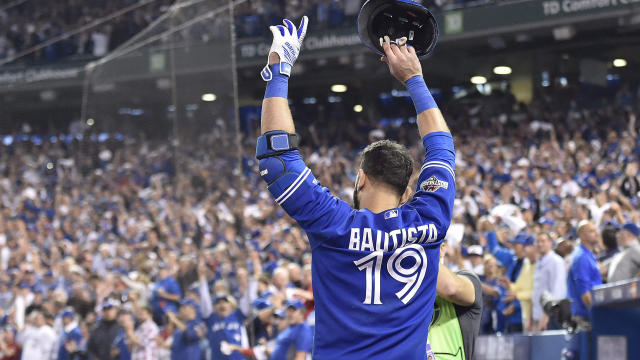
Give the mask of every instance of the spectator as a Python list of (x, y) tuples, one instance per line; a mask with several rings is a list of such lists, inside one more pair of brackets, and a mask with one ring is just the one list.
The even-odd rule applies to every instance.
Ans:
[(119, 360), (131, 360), (131, 352), (129, 347), (128, 340), (126, 333), (125, 326), (133, 323), (133, 320), (131, 314), (124, 310), (121, 310), (117, 316), (117, 322), (120, 327), (119, 331), (114, 338), (111, 347), (111, 358)]
[(510, 243), (513, 248), (512, 250), (504, 248), (498, 244), (497, 236), (495, 231), (491, 231), (487, 236), (488, 249), (506, 269), (505, 276), (507, 277), (501, 282), (502, 288), (500, 300), (498, 307), (505, 317), (506, 315), (506, 328), (507, 332), (521, 332), (523, 328), (520, 302), (516, 298), (514, 294), (508, 294), (509, 283), (516, 282), (519, 276), (523, 266), (525, 258), (524, 244), (525, 234), (521, 233), (509, 240)]
[(485, 334), (490, 334), (495, 333), (498, 328), (497, 320), (499, 315), (496, 311), (500, 295), (498, 279), (499, 279), (498, 268), (495, 257), (487, 255), (484, 262), (484, 275), (480, 277), (482, 284), (483, 301), (482, 314), (480, 329), (480, 333)]
[[(75, 318), (75, 314), (71, 308), (64, 310), (61, 315), (63, 330), (58, 342), (59, 343), (57, 359), (60, 360), (70, 360), (73, 358), (67, 348), (77, 349), (79, 345), (83, 342), (82, 332)], [(67, 344), (72, 342), (74, 344)]]
[(274, 338), (275, 333), (272, 322), (274, 314), (273, 304), (268, 299), (260, 298), (253, 302), (252, 306), (257, 312), (256, 316), (251, 320), (247, 326), (247, 333), (250, 347), (253, 348), (260, 345), (265, 345)]
[(286, 302), (286, 319), (287, 327), (283, 330), (279, 329), (279, 334), (276, 339), (276, 343), (273, 352), (270, 357), (270, 360), (289, 360), (287, 355), (290, 349), (295, 349), (295, 360), (299, 360), (304, 359), (311, 354), (313, 334), (308, 324), (304, 323), (304, 304), (298, 299)]
[(16, 334), (14, 329), (9, 326), (5, 326), (0, 334), (0, 360), (19, 360), (20, 358), (21, 350), (20, 345), (16, 342), (15, 338)]
[(121, 330), (121, 327), (118, 323), (116, 318), (118, 313), (118, 305), (115, 300), (107, 299), (102, 306), (102, 318), (91, 332), (87, 346), (87, 351), (89, 358), (101, 360), (111, 360), (111, 348), (114, 340)]
[(182, 296), (182, 292), (178, 283), (172, 275), (172, 273), (167, 264), (161, 263), (159, 266), (159, 272), (157, 281), (153, 284), (152, 305), (154, 312), (154, 322), (162, 324), (164, 321), (164, 316), (169, 312), (177, 312), (179, 303)]
[(536, 246), (539, 253), (539, 258), (535, 265), (534, 274), (532, 300), (532, 312), (533, 328), (537, 331), (561, 329), (561, 324), (549, 320), (548, 316), (544, 312), (540, 301), (542, 294), (547, 292), (551, 295), (553, 299), (563, 299), (567, 296), (566, 289), (567, 269), (564, 260), (557, 254), (553, 250), (553, 245), (552, 240), (549, 234), (545, 232), (539, 232), (536, 237)]
[(513, 301), (514, 297), (520, 303), (523, 329), (528, 332), (534, 331), (531, 325), (532, 297), (534, 277), (534, 268), (538, 254), (534, 244), (533, 236), (528, 234), (523, 234), (520, 240), (524, 247), (525, 258), (519, 275), (515, 282), (507, 282), (505, 287), (510, 291), (507, 294), (508, 299)]
[(470, 263), (470, 268), (476, 275), (481, 276), (484, 274), (484, 263), (483, 259), (484, 251), (481, 245), (471, 245), (467, 250), (468, 256)]
[(157, 347), (157, 342), (156, 338), (159, 334), (159, 329), (152, 319), (153, 310), (148, 305), (137, 310), (137, 318), (139, 325), (134, 329), (134, 321), (125, 321), (123, 324), (128, 341), (131, 345), (131, 360), (154, 360), (158, 358)]
[(179, 314), (172, 312), (168, 312), (167, 316), (170, 322), (174, 325), (176, 329), (173, 334), (173, 339), (171, 347), (171, 360), (200, 359), (202, 356), (202, 350), (199, 343), (206, 335), (207, 330), (204, 324), (197, 314), (197, 304), (188, 298), (180, 302)]
[(237, 308), (237, 304), (234, 298), (224, 293), (216, 292), (216, 295), (212, 302), (209, 292), (208, 285), (201, 267), (200, 284), (201, 312), (207, 327), (207, 334), (211, 350), (214, 358), (219, 359), (224, 359), (243, 360), (244, 357), (240, 351), (222, 352), (223, 343), (237, 346), (243, 349), (249, 347), (248, 337), (243, 323), (245, 319), (245, 315)]
[(568, 296), (571, 301), (572, 315), (578, 324), (589, 327), (590, 316), (589, 315), (589, 309), (592, 304), (591, 290), (594, 286), (602, 284), (601, 276), (594, 253), (601, 239), (596, 226), (591, 222), (584, 220), (579, 225), (577, 230), (580, 243), (572, 255), (572, 261), (569, 269), (567, 286)]
[(609, 225), (604, 227), (602, 231), (602, 236), (604, 248), (604, 253), (598, 256), (598, 262), (604, 265), (610, 263), (612, 258), (620, 251), (617, 240), (618, 227), (611, 225)]
[(24, 329), (19, 332), (17, 336), (17, 341), (22, 347), (21, 360), (39, 360), (53, 356), (55, 349), (56, 336), (55, 332), (51, 326), (47, 325), (45, 317), (43, 313), (39, 311), (33, 311), (28, 317), (27, 323)]
[(614, 282), (629, 279), (640, 276), (640, 242), (637, 240), (640, 235), (640, 230), (636, 224), (630, 222), (625, 224), (624, 224), (619, 232), (619, 244), (621, 252), (615, 255), (610, 264), (609, 271), (608, 282)]

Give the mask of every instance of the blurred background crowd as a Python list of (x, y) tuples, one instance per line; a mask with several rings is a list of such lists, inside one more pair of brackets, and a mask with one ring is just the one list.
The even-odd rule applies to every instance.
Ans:
[[(28, 139), (0, 147), (0, 303), (3, 327), (2, 355), (22, 348), (23, 354), (48, 352), (54, 358), (128, 358), (147, 350), (150, 358), (167, 358), (184, 350), (221, 358), (264, 357), (292, 344), (307, 353), (314, 319), (309, 246), (303, 232), (275, 205), (258, 176), (252, 148), (257, 128), (256, 122), (244, 136), (245, 148), (242, 173), (230, 171), (230, 159), (212, 155), (211, 151), (223, 138), (217, 133), (204, 134), (177, 155), (167, 143), (115, 136), (105, 141), (54, 136), (36, 144)], [(577, 305), (583, 292), (575, 287), (631, 278), (640, 271), (638, 235), (640, 191), (636, 113), (638, 98), (622, 92), (609, 99), (602, 98), (590, 108), (579, 106), (573, 96), (558, 104), (558, 96), (542, 97), (528, 106), (509, 102), (508, 93), (485, 97), (479, 106), (470, 98), (440, 104), (455, 134), (457, 189), (453, 222), (447, 237), (450, 250), (445, 261), (453, 269), (472, 269), (484, 282), (483, 332), (533, 332), (560, 327), (545, 317), (539, 298), (546, 291), (554, 298), (571, 298)], [(422, 156), (415, 124), (379, 124), (334, 118), (347, 127), (309, 123), (300, 115), (297, 125), (304, 138), (303, 157), (321, 182), (346, 201), (350, 201), (358, 150), (377, 138), (391, 138), (408, 145), (418, 161)], [(593, 254), (593, 264), (585, 262), (573, 265), (578, 250)], [(176, 156), (180, 157), (183, 170), (176, 174)], [(576, 307), (574, 314), (588, 318), (588, 314)], [(191, 332), (191, 338), (175, 335)]]
[[(48, 63), (64, 59), (82, 59), (100, 57), (115, 49), (147, 26), (155, 19), (169, 10), (173, 0), (137, 0), (93, 1), (89, 7), (84, 2), (77, 0), (56, 1), (38, 0), (16, 0), (0, 3), (0, 60), (11, 57), (23, 51), (37, 46), (47, 41), (58, 37), (62, 39), (20, 59), (19, 63)], [(235, 11), (237, 24), (236, 31), (238, 37), (256, 37), (268, 34), (268, 26), (279, 23), (285, 17), (298, 19), (304, 14), (314, 18), (312, 29), (323, 30), (332, 27), (353, 27), (363, 0), (296, 0), (292, 1), (272, 0), (251, 0), (238, 5)], [(417, 2), (423, 3), (435, 11), (496, 2), (487, 0), (429, 0)], [(86, 26), (87, 29), (71, 36), (64, 35)], [(134, 8), (119, 15), (120, 11), (130, 7)], [(91, 25), (109, 18), (97, 27)], [(192, 0), (189, 2), (198, 3), (204, 0)]]

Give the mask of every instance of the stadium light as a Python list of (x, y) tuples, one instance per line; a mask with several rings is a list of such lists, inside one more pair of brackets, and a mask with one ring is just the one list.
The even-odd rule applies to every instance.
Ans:
[(619, 58), (614, 60), (613, 61), (613, 66), (616, 67), (625, 67), (627, 65), (627, 61), (625, 59)]
[(212, 102), (216, 100), (217, 98), (217, 96), (215, 94), (211, 93), (206, 93), (202, 95), (201, 100), (207, 102)]
[(88, 120), (87, 118), (86, 124), (89, 126), (93, 126), (95, 123), (94, 119), (90, 118)]
[(486, 83), (487, 81), (486, 77), (482, 76), (474, 76), (470, 79), (471, 83), (472, 83), (476, 85), (481, 85)]
[(495, 66), (493, 70), (494, 74), (501, 75), (508, 75), (512, 73), (512, 69), (508, 66)]
[(359, 104), (358, 104), (353, 107), (353, 111), (359, 113), (363, 111), (363, 106)]
[(347, 91), (347, 86), (342, 84), (335, 84), (331, 86), (331, 91), (337, 93), (343, 93)]

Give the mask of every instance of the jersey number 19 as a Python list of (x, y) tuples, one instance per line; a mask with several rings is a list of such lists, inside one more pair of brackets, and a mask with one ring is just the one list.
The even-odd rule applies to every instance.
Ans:
[[(401, 290), (395, 293), (398, 298), (406, 305), (416, 293), (424, 279), (427, 267), (427, 257), (424, 248), (417, 244), (414, 244), (396, 249), (387, 261), (387, 271), (392, 278), (397, 281), (406, 284)], [(382, 304), (380, 297), (380, 276), (384, 254), (382, 250), (377, 250), (362, 258), (353, 262), (360, 271), (366, 270), (366, 292), (363, 304), (371, 304), (378, 305)], [(407, 268), (402, 265), (402, 261), (408, 257), (412, 257), (415, 261), (411, 267)]]

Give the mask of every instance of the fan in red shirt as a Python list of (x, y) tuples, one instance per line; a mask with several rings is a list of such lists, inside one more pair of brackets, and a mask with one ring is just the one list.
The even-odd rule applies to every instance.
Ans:
[(15, 333), (12, 327), (5, 327), (0, 334), (0, 360), (19, 360), (20, 358), (21, 349), (19, 345), (15, 340)]

